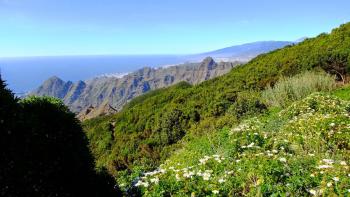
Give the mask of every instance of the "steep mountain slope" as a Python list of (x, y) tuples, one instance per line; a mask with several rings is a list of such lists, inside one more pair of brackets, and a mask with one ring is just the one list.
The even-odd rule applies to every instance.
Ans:
[(152, 68), (146, 67), (121, 78), (111, 77), (101, 77), (90, 80), (73, 83), (69, 81), (65, 82), (55, 77), (49, 79), (41, 86), (30, 94), (39, 95), (51, 96), (63, 99), (64, 103), (69, 106), (72, 111), (80, 113), (79, 116), (82, 119), (94, 117), (103, 114), (107, 114), (119, 110), (129, 101), (133, 98), (149, 91), (169, 86), (178, 82), (185, 81), (191, 84), (197, 84), (201, 82), (224, 74), (230, 71), (238, 62), (231, 63), (231, 62), (223, 63), (225, 62), (216, 63), (213, 59), (208, 57), (202, 63), (192, 63), (164, 68)]
[(205, 57), (210, 56), (214, 58), (221, 58), (233, 60), (238, 61), (248, 61), (257, 56), (258, 55), (265, 53), (290, 45), (296, 44), (296, 42), (282, 41), (258, 41), (260, 42), (256, 42), (239, 45), (229, 47), (209, 52), (201, 54), (194, 56), (197, 58), (201, 58)]
[(227, 74), (194, 86), (184, 83), (146, 94), (131, 101), (121, 112), (114, 115), (93, 119), (85, 122), (84, 126), (90, 141), (90, 146), (95, 156), (98, 167), (105, 167), (118, 178), (119, 183), (130, 182), (143, 171), (156, 168), (160, 162), (166, 160), (173, 152), (181, 147), (188, 141), (210, 133), (225, 126), (231, 126), (237, 123), (243, 118), (250, 115), (257, 115), (266, 110), (266, 106), (261, 99), (261, 91), (268, 85), (272, 85), (282, 76), (291, 76), (307, 70), (322, 69), (329, 73), (337, 75), (338, 79), (346, 81), (347, 71), (350, 66), (350, 22), (334, 30), (329, 34), (322, 34), (315, 38), (306, 40), (294, 46), (289, 46), (257, 57), (248, 63), (234, 68)]

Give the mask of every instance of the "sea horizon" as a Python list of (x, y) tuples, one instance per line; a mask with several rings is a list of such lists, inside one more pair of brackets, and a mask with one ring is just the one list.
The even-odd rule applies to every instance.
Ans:
[(0, 57), (0, 70), (2, 78), (7, 83), (9, 88), (17, 95), (23, 95), (37, 88), (47, 79), (55, 75), (65, 81), (70, 81), (75, 82), (79, 80), (86, 80), (101, 76), (108, 76), (117, 74), (122, 75), (135, 71), (144, 67), (150, 67), (154, 68), (181, 64), (189, 61), (185, 55), (165, 55), (162, 54), (158, 55), (78, 55), (56, 56), (39, 56), (17, 57)]

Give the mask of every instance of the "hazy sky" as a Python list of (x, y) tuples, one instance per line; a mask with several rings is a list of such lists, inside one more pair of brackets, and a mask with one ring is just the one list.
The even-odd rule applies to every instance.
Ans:
[(350, 20), (350, 0), (344, 0), (137, 0), (13, 0), (0, 0), (0, 56), (26, 56), (59, 55), (96, 54), (181, 54), (202, 52), (238, 44), (262, 40), (293, 40), (306, 36), (314, 36), (322, 32), (327, 32), (339, 25)]

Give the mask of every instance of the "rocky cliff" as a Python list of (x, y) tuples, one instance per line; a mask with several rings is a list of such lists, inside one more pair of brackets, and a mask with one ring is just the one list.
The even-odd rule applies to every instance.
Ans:
[(182, 81), (185, 81), (191, 84), (196, 84), (209, 79), (225, 74), (240, 62), (223, 62), (217, 63), (212, 58), (208, 57), (200, 63), (190, 63), (163, 68), (151, 68), (147, 67), (140, 69), (121, 78), (113, 77), (99, 77), (89, 80), (73, 83), (69, 81), (65, 82), (57, 77), (52, 77), (47, 80), (37, 89), (31, 93), (32, 95), (47, 96), (51, 96), (59, 98), (63, 100), (65, 104), (69, 106), (71, 110), (77, 113), (80, 119), (88, 119), (99, 115), (112, 113), (118, 111), (129, 101), (135, 97), (152, 90), (169, 86)]

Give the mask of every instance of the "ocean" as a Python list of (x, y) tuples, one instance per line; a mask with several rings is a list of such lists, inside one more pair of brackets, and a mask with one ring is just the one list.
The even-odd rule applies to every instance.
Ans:
[(52, 76), (56, 76), (66, 81), (69, 80), (75, 82), (79, 80), (86, 80), (100, 75), (109, 74), (119, 74), (131, 72), (146, 66), (153, 67), (157, 67), (169, 65), (179, 64), (187, 61), (185, 56), (165, 55), (135, 55), (131, 56), (73, 56), (51, 57), (33, 57), (11, 58), (0, 58), (0, 71), (2, 79), (5, 80), (11, 90), (15, 93), (19, 95), (26, 93), (38, 87), (47, 79)]

